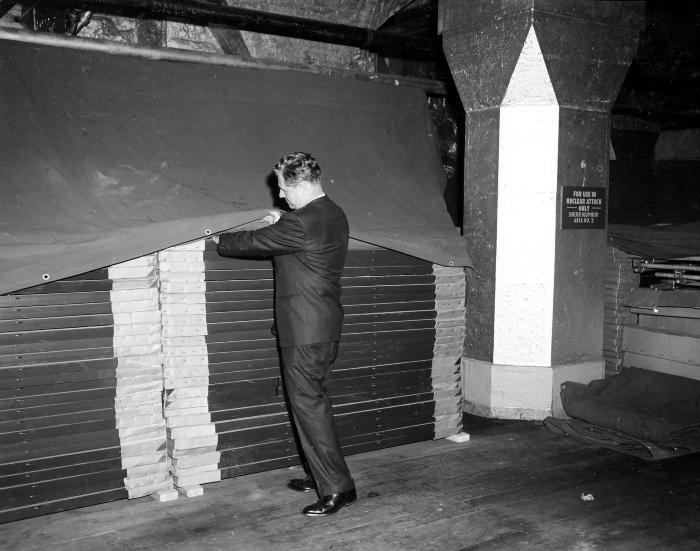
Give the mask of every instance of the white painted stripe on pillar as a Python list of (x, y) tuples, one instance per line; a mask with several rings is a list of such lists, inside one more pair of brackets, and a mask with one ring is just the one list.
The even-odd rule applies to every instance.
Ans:
[(556, 220), (557, 171), (559, 108), (534, 29), (531, 28), (510, 81), (500, 111), (498, 186), (496, 276), (493, 363), (506, 365), (551, 366), (551, 352)]

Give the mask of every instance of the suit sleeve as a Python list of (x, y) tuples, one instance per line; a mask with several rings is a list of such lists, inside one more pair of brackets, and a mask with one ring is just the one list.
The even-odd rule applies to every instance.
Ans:
[(218, 254), (222, 256), (271, 256), (295, 253), (301, 251), (305, 234), (302, 222), (294, 213), (284, 213), (277, 223), (258, 230), (236, 232), (221, 234), (217, 248)]

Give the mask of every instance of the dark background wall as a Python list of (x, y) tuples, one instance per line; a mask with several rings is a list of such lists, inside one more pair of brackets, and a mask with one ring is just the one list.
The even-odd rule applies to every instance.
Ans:
[(700, 3), (692, 0), (659, 1), (647, 0), (646, 5), (646, 25), (640, 36), (638, 51), (625, 80), (613, 110), (611, 130), (611, 142), (616, 158), (610, 162), (609, 219), (611, 223), (634, 224), (682, 223), (700, 220), (700, 159), (667, 160), (656, 158), (655, 147), (661, 134), (673, 131), (679, 136), (678, 146), (700, 139), (700, 134), (682, 131), (700, 128)]
[[(700, 128), (700, 4), (695, 0), (646, 0), (646, 26), (640, 34), (639, 47), (613, 108), (610, 136), (614, 155), (610, 162), (609, 223), (633, 224), (678, 223), (700, 220), (700, 162), (696, 160), (670, 161), (656, 159), (654, 153), (655, 144), (661, 132)], [(379, 57), (377, 70), (440, 79), (448, 84), (448, 99), (446, 107), (439, 115), (450, 120), (458, 130), (453, 134), (443, 134), (445, 152), (452, 150), (448, 139), (459, 140), (462, 133), (461, 106), (453, 95), (450, 72), (440, 54), (431, 63)], [(388, 20), (381, 28), (394, 32), (426, 37), (435, 37), (437, 25), (436, 1), (428, 0), (409, 7)], [(445, 197), (455, 221), (461, 220), (461, 211), (457, 204), (461, 201), (462, 185), (448, 180)], [(457, 144), (454, 157), (442, 155), (451, 172), (461, 182), (457, 155), (464, 149)]]

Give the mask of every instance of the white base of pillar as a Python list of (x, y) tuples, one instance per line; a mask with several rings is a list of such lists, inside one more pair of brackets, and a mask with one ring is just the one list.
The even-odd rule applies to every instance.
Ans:
[(592, 380), (602, 378), (604, 374), (604, 361), (585, 362), (552, 366), (519, 366), (494, 364), (463, 357), (461, 366), (463, 386), (463, 411), (484, 417), (508, 419), (540, 420), (550, 416), (567, 418), (562, 406), (560, 396), (560, 385), (567, 380), (586, 384)]

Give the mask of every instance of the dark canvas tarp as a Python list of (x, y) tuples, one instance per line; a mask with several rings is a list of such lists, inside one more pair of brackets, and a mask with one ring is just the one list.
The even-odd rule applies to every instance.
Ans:
[(159, 61), (0, 39), (0, 294), (116, 263), (245, 223), (262, 215), (272, 206), (275, 188), (270, 169), (281, 155), (294, 151), (309, 151), (320, 160), (325, 191), (347, 211), (353, 238), (446, 265), (472, 265), (464, 241), (450, 221), (441, 194), (443, 181), (439, 157), (430, 130), (424, 93), (419, 89), (292, 71), (278, 71)]
[(613, 246), (630, 253), (649, 258), (664, 259), (669, 259), (700, 255), (700, 221), (695, 223), (648, 226), (610, 224), (608, 230), (608, 240)]
[(624, 368), (619, 374), (585, 384), (568, 381), (562, 385), (561, 398), (564, 409), (574, 421), (548, 420), (548, 426), (576, 438), (650, 459), (661, 459), (700, 451), (700, 381), (679, 376), (636, 368)]
[(671, 458), (689, 454), (699, 450), (686, 447), (660, 445), (645, 439), (622, 433), (618, 431), (576, 419), (565, 419), (549, 417), (543, 421), (545, 427), (555, 434), (562, 436), (568, 436), (585, 443), (610, 449), (647, 460), (658, 460)]

